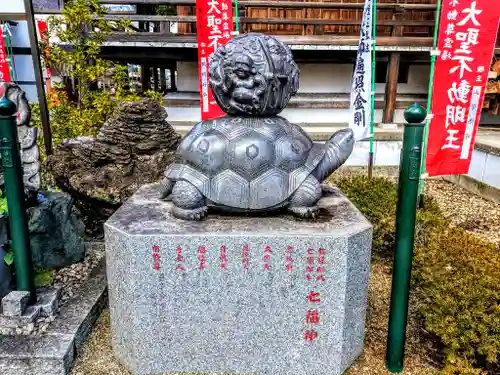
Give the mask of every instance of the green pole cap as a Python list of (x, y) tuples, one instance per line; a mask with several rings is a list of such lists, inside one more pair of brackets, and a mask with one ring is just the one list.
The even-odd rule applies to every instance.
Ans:
[(414, 124), (420, 124), (425, 120), (427, 116), (427, 112), (425, 108), (420, 105), (416, 103), (415, 103), (411, 105), (404, 111), (404, 117), (407, 123)]
[(0, 100), (0, 116), (13, 116), (17, 111), (17, 109), (15, 103), (10, 100), (5, 96), (3, 96)]

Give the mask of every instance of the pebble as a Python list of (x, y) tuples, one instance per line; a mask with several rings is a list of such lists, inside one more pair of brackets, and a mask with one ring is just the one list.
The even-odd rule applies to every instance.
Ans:
[(39, 317), (33, 322), (20, 327), (14, 328), (0, 327), (0, 334), (5, 335), (40, 335), (47, 331), (50, 324), (56, 320), (61, 307), (65, 305), (72, 298), (77, 294), (79, 289), (87, 278), (91, 271), (98, 265), (105, 255), (104, 243), (100, 242), (87, 243), (87, 253), (84, 259), (81, 263), (74, 264), (56, 271), (53, 276), (53, 286), (61, 289), (61, 299), (55, 316), (49, 317)]

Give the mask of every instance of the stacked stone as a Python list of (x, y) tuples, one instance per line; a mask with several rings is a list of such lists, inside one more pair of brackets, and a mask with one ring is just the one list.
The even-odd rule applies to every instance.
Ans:
[(139, 101), (120, 103), (114, 115), (105, 123), (97, 137), (79, 137), (63, 143), (49, 159), (48, 163), (57, 185), (77, 198), (77, 204), (84, 214), (91, 217), (93, 221), (106, 218), (144, 183), (157, 181), (161, 178), (166, 167), (173, 161), (180, 137), (166, 120), (167, 115), (165, 110), (157, 101), (150, 99), (143, 99)]

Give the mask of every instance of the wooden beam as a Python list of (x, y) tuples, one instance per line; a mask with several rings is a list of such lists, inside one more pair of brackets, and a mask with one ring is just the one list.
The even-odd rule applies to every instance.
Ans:
[[(170, 33), (161, 33), (139, 32), (135, 33), (119, 32), (109, 34), (108, 41), (133, 42), (161, 42), (165, 44), (170, 43), (189, 43), (196, 44), (197, 39), (195, 35), (178, 35)], [(330, 35), (310, 36), (280, 35), (274, 36), (289, 45), (329, 45), (352, 46), (359, 44), (359, 36)], [(377, 37), (377, 46), (416, 46), (421, 47), (432, 46), (433, 37)]]
[[(351, 19), (340, 20), (338, 19), (324, 19), (302, 18), (294, 19), (242, 17), (238, 19), (240, 23), (249, 24), (296, 24), (319, 25), (360, 25), (361, 20)], [(94, 19), (101, 19), (118, 21), (124, 19), (132, 21), (168, 22), (189, 23), (196, 23), (197, 19), (196, 16), (169, 16), (147, 15), (108, 15), (101, 17), (94, 17)], [(379, 20), (376, 25), (385, 26), (434, 26), (434, 21), (393, 20)]]
[[(383, 114), (383, 123), (389, 124), (393, 123), (396, 106), (397, 96), (397, 91), (401, 54), (398, 52), (391, 52), (390, 58), (387, 70), (385, 93), (385, 104)], [(403, 28), (400, 26), (395, 26), (392, 31), (392, 37), (402, 37), (403, 33)], [(401, 14), (394, 14), (393, 19), (397, 19), (401, 18)]]
[(160, 90), (163, 94), (165, 93), (167, 89), (166, 80), (166, 75), (165, 77), (166, 69), (164, 68), (159, 68), (160, 82)]
[[(333, 9), (337, 8), (350, 9), (363, 9), (364, 5), (363, 3), (320, 2), (305, 2), (283, 1), (242, 0), (237, 4), (242, 8), (251, 6), (252, 7), (260, 7), (293, 8), (297, 9), (306, 8), (312, 8)], [(102, 4), (126, 5), (129, 4), (153, 4), (157, 5), (164, 4), (176, 5), (195, 6), (197, 2), (194, 0), (101, 0)], [(436, 10), (436, 4), (408, 4), (386, 3), (377, 4), (377, 8), (382, 9), (397, 9), (425, 11), (426, 10)]]
[(151, 68), (150, 67), (146, 65), (142, 65), (141, 68), (141, 78), (142, 92), (145, 92), (149, 90), (150, 86), (150, 77), (151, 71), (150, 73)]
[(22, 13), (0, 13), (0, 21), (11, 21), (26, 20), (27, 18), (26, 14)]
[(158, 68), (154, 67), (153, 68), (152, 70), (153, 72), (154, 91), (158, 91), (159, 89), (159, 85)]

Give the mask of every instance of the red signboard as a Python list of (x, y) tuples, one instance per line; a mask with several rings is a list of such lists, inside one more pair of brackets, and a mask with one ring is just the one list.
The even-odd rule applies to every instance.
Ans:
[[(47, 23), (45, 21), (41, 20), (37, 20), (37, 23), (40, 40), (41, 40), (45, 43), (48, 43), (48, 39), (49, 39)], [(51, 78), (51, 72), (50, 68), (46, 67), (46, 72), (47, 78)]]
[(497, 36), (500, 12), (497, 2), (489, 0), (444, 0), (440, 21), (438, 45), (439, 56), (436, 61), (431, 112), (433, 116), (430, 123), (426, 164), (427, 174), (431, 176), (457, 174), (468, 174), (477, 128), (479, 122), (489, 69)]
[(3, 29), (1, 25), (0, 26), (0, 81), (4, 81), (11, 82), (11, 77), (8, 58), (6, 48)]
[(197, 29), (198, 53), (201, 111), (202, 120), (217, 118), (225, 114), (216, 103), (213, 95), (208, 83), (209, 65), (209, 59), (211, 54), (220, 46), (228, 42), (231, 38), (233, 29), (232, 0), (196, 0)]

